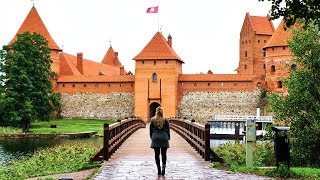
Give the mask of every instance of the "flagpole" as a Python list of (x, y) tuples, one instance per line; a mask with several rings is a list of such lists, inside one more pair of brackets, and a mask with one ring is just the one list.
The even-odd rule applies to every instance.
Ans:
[(160, 31), (159, 26), (159, 13), (160, 15), (159, 7), (159, 3), (158, 5), (158, 33)]

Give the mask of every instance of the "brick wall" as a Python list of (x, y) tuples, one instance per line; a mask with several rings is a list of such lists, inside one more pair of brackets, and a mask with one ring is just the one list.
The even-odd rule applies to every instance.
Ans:
[(133, 93), (127, 92), (128, 93), (122, 92), (117, 93), (102, 94), (94, 93), (76, 93), (72, 94), (64, 93), (60, 93), (61, 100), (62, 104), (61, 108), (61, 112), (60, 114), (62, 118), (75, 118), (98, 119), (115, 119), (113, 120), (121, 119), (135, 115), (134, 114), (134, 97)]
[(259, 107), (260, 102), (260, 98), (261, 92), (259, 88), (251, 92), (185, 92), (180, 103), (178, 111), (178, 116), (183, 117), (194, 119), (198, 122), (203, 123), (210, 119), (216, 115), (256, 115), (256, 108)]

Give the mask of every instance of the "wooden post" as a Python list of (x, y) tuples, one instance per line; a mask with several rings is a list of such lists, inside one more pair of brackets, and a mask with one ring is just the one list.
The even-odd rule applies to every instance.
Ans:
[(210, 159), (210, 125), (211, 124), (207, 123), (205, 125), (205, 161), (209, 161)]
[(104, 151), (103, 154), (104, 160), (108, 160), (109, 156), (109, 138), (110, 140), (109, 133), (109, 125), (110, 124), (106, 123), (104, 125), (104, 142), (103, 147)]

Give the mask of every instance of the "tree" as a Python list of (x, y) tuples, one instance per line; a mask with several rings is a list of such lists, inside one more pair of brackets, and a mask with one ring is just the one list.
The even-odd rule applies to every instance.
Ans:
[(41, 35), (36, 33), (31, 34), (28, 32), (17, 35), (17, 40), (13, 43), (7, 46), (4, 46), (1, 53), (0, 64), (0, 73), (1, 92), (0, 107), (2, 118), (5, 123), (4, 125), (17, 126), (21, 126), (24, 133), (28, 131), (30, 123), (35, 120), (49, 120), (50, 115), (60, 103), (58, 94), (54, 93), (50, 79), (54, 76), (54, 73), (49, 70), (52, 62), (50, 58), (50, 50), (48, 46), (48, 42)]
[(306, 26), (306, 29), (294, 30), (293, 32), (292, 39), (288, 43), (293, 56), (292, 63), (297, 64), (297, 68), (290, 71), (290, 77), (285, 80), (284, 84), (288, 89), (288, 95), (285, 97), (275, 94), (270, 94), (269, 102), (272, 111), (275, 115), (275, 119), (284, 121), (288, 125), (291, 127), (292, 139), (292, 146), (293, 164), (301, 166), (315, 166), (320, 167), (320, 156), (318, 156), (320, 147), (320, 76), (320, 40), (319, 27), (312, 22)]
[[(310, 23), (311, 21), (315, 21), (316, 25), (320, 23), (320, 0), (266, 0), (268, 1), (272, 1), (272, 4), (270, 12), (271, 12), (271, 18), (272, 20), (277, 19), (281, 17), (283, 17), (287, 27), (289, 27), (294, 24), (295, 24), (296, 20), (300, 19), (304, 19), (306, 24)], [(264, 0), (258, 0), (261, 1), (266, 1)]]

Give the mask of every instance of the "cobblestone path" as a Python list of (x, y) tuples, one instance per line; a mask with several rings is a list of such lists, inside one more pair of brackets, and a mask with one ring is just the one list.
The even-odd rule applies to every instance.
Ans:
[(173, 131), (171, 129), (171, 134), (170, 147), (167, 152), (168, 160), (165, 176), (158, 176), (154, 158), (153, 149), (150, 149), (149, 126), (147, 123), (147, 128), (140, 129), (128, 138), (116, 152), (114, 153), (109, 161), (105, 162), (105, 166), (102, 171), (94, 176), (93, 179), (98, 180), (143, 180), (164, 179), (185, 180), (202, 179), (200, 180), (225, 179), (237, 180), (264, 179), (271, 179), (268, 178), (251, 175), (242, 174), (224, 171), (211, 168), (209, 162), (204, 161), (188, 143), (181, 137)]

